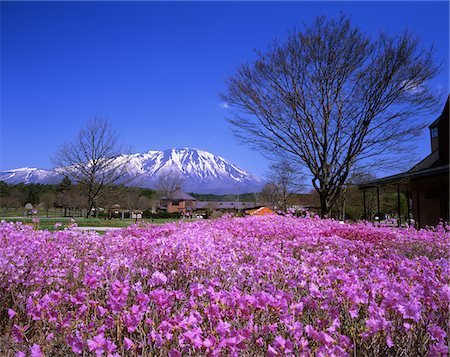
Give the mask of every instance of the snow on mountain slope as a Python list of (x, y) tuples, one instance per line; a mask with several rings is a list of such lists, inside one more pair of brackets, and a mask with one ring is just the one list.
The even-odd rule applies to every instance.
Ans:
[(3, 181), (9, 184), (14, 184), (23, 183), (27, 184), (34, 183), (46, 183), (51, 184), (58, 183), (61, 179), (61, 175), (52, 170), (46, 170), (34, 168), (21, 168), (5, 171), (0, 172), (0, 181)]
[[(128, 161), (126, 182), (131, 180), (142, 187), (154, 188), (159, 176), (164, 177), (168, 171), (177, 171), (183, 178), (183, 189), (188, 192), (205, 193), (214, 193), (218, 194), (252, 192), (259, 191), (263, 183), (255, 176), (241, 169), (223, 158), (199, 149), (181, 148), (162, 151), (149, 151), (145, 153), (139, 153), (128, 155), (122, 155), (116, 160)], [(44, 170), (32, 168), (24, 168), (0, 172), (0, 180), (12, 184), (21, 182), (28, 183), (55, 183), (61, 180), (62, 176), (54, 170)]]

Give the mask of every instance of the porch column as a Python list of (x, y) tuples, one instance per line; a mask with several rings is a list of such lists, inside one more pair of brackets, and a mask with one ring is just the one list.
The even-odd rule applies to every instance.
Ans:
[(412, 225), (411, 224), (411, 217), (410, 219), (411, 213), (411, 204), (410, 206), (411, 193), (409, 189), (406, 191), (407, 199), (407, 218), (408, 226)]
[(366, 189), (363, 189), (363, 200), (364, 212), (363, 219), (366, 220), (367, 218), (366, 203)]
[(400, 186), (401, 185), (397, 184), (397, 199), (398, 217), (398, 225), (400, 228), (401, 224), (401, 210), (400, 193)]
[(420, 202), (419, 185), (419, 181), (417, 178), (416, 183), (416, 189), (417, 207), (417, 223), (416, 221), (417, 228), (420, 228)]
[(375, 187), (377, 188), (377, 211), (378, 221), (381, 222), (380, 211), (380, 199), (379, 186)]

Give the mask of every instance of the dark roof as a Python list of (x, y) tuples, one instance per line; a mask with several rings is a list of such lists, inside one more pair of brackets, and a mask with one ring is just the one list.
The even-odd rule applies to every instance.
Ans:
[(426, 157), (410, 169), (407, 171), (402, 173), (389, 176), (382, 178), (369, 181), (357, 185), (361, 188), (373, 186), (379, 184), (392, 182), (400, 180), (407, 177), (419, 176), (425, 172), (433, 172), (429, 169), (439, 167), (439, 152), (435, 151)]
[(254, 202), (244, 202), (226, 201), (222, 202), (212, 201), (197, 201), (196, 204), (196, 208), (199, 209), (205, 209), (209, 208), (218, 209), (248, 209), (253, 208), (261, 206), (260, 205)]
[(360, 189), (365, 188), (369, 188), (380, 184), (384, 184), (399, 181), (405, 178), (415, 178), (423, 176), (430, 176), (439, 174), (449, 172), (449, 165), (447, 164), (439, 166), (436, 167), (428, 168), (418, 171), (412, 171), (410, 170), (403, 173), (398, 174), (378, 179), (363, 183), (358, 185)]
[[(439, 150), (436, 150), (430, 154), (406, 172), (366, 182), (359, 184), (359, 188), (367, 188), (387, 183), (398, 181), (405, 178), (409, 178), (439, 174), (449, 171), (448, 161), (444, 162), (440, 159)], [(431, 128), (438, 126), (442, 120), (448, 119), (448, 114), (450, 95), (449, 95), (441, 115), (428, 127)]]
[(415, 172), (427, 169), (434, 167), (439, 166), (439, 151), (435, 151), (429, 155), (409, 170), (406, 172)]
[(432, 122), (429, 126), (430, 129), (434, 127), (438, 126), (441, 120), (445, 119), (445, 116), (449, 117), (448, 116), (449, 104), (450, 98), (450, 94), (447, 98), (447, 100), (443, 110), (441, 114), (436, 120)]
[(172, 195), (171, 198), (171, 200), (185, 201), (196, 201), (196, 199), (188, 194), (184, 192), (180, 189), (176, 189)]

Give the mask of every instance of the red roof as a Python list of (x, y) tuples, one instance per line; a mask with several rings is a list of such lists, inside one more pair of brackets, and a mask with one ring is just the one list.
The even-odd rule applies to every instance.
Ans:
[(269, 208), (267, 207), (259, 207), (261, 208), (246, 211), (246, 213), (252, 216), (268, 215), (275, 214), (275, 212)]

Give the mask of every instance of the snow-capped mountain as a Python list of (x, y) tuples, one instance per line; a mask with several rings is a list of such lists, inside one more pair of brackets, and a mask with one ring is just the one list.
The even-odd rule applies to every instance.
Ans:
[(3, 181), (9, 184), (14, 184), (23, 183), (27, 184), (32, 183), (38, 183), (53, 184), (57, 183), (61, 181), (61, 176), (53, 170), (47, 170), (35, 168), (19, 168), (0, 172), (0, 181)]
[[(182, 148), (162, 151), (151, 151), (121, 156), (116, 159), (128, 163), (126, 167), (127, 175), (123, 182), (131, 182), (142, 187), (155, 188), (158, 180), (162, 177), (169, 176), (173, 173), (182, 177), (183, 181), (182, 186), (183, 190), (188, 192), (221, 194), (232, 193), (254, 192), (261, 189), (262, 183), (259, 178), (241, 169), (223, 158), (199, 149)], [(9, 184), (24, 183), (57, 183), (61, 181), (62, 175), (60, 170), (45, 170), (33, 168), (23, 168), (0, 172), (0, 180)]]

